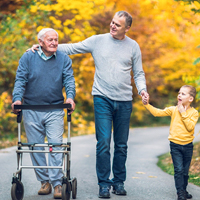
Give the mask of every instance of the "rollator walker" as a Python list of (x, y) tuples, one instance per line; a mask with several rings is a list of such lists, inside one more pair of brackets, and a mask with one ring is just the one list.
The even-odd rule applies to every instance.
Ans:
[[(72, 178), (71, 180), (70, 173), (71, 151), (70, 127), (71, 123), (71, 116), (70, 114), (69, 116), (67, 111), (68, 132), (67, 143), (46, 143), (42, 144), (34, 143), (22, 143), (21, 140), (21, 126), (22, 116), (22, 112), (21, 110), (17, 116), (18, 130), (18, 147), (16, 151), (17, 155), (17, 170), (13, 175), (12, 179), (12, 183), (11, 194), (12, 200), (22, 200), (24, 196), (24, 187), (22, 183), (22, 169), (46, 168), (49, 169), (62, 169), (63, 174), (62, 183), (62, 200), (69, 200), (72, 192), (72, 198), (76, 200), (77, 190), (77, 178)], [(22, 159), (23, 153), (63, 153), (63, 162), (62, 166), (26, 166), (22, 164)], [(71, 108), (71, 104), (55, 104), (53, 105), (14, 105), (14, 109), (29, 110), (35, 110), (46, 109), (50, 110), (57, 109), (62, 109), (66, 108), (67, 109)], [(44, 147), (44, 150), (34, 150), (35, 147)], [(63, 150), (54, 150), (53, 147), (62, 147)]]

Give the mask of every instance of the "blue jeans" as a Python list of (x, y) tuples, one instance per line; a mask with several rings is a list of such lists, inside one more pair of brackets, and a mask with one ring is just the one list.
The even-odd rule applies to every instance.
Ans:
[(170, 142), (170, 148), (171, 152), (170, 152), (172, 157), (174, 168), (174, 175), (175, 185), (177, 192), (177, 193), (181, 190), (186, 190), (186, 188), (188, 184), (188, 180), (189, 176), (188, 177), (189, 169), (193, 153), (193, 143), (190, 143), (185, 145), (181, 145)]
[[(125, 165), (127, 157), (127, 145), (129, 130), (130, 117), (132, 110), (132, 101), (114, 101), (108, 98), (101, 96), (94, 96), (95, 125), (97, 142), (96, 149), (96, 169), (98, 180), (98, 184), (101, 186), (109, 186), (114, 185), (118, 183), (122, 183), (123, 184), (126, 178), (126, 169)], [(111, 180), (109, 179), (111, 171), (110, 152), (110, 147), (112, 128), (112, 124), (113, 126), (114, 153), (112, 170), (114, 178)]]

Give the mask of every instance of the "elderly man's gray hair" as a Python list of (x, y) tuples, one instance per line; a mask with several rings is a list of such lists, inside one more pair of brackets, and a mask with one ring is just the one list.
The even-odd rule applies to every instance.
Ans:
[(54, 31), (57, 35), (58, 36), (57, 30), (56, 32), (54, 29), (50, 28), (44, 28), (41, 30), (40, 31), (37, 36), (38, 37), (38, 41), (39, 39), (43, 41), (43, 40), (45, 36), (46, 32), (50, 31)]

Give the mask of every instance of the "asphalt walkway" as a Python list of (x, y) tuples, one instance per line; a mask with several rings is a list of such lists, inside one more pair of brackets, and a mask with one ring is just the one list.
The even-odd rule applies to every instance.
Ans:
[[(177, 199), (173, 176), (167, 174), (157, 167), (158, 156), (169, 151), (169, 144), (168, 140), (169, 126), (165, 127), (140, 128), (130, 129), (130, 135), (128, 145), (129, 145), (127, 163), (127, 179), (125, 183), (125, 187), (127, 191), (127, 196), (118, 196), (114, 194), (111, 194), (111, 200), (175, 200)], [(95, 135), (86, 135), (88, 136), (71, 137), (72, 144), (71, 165), (71, 176), (77, 178), (78, 183), (77, 200), (98, 200), (98, 189), (95, 167), (95, 148), (96, 142)], [(11, 200), (10, 191), (11, 187), (12, 175), (16, 170), (16, 152), (15, 154), (16, 147), (11, 147), (11, 148), (0, 150), (0, 200)], [(24, 200), (53, 200), (53, 193), (46, 196), (38, 196), (37, 193), (40, 187), (40, 183), (36, 180), (34, 172), (32, 169), (24, 169), (22, 175), (22, 182), (24, 186)], [(193, 196), (193, 200), (200, 200), (200, 187), (190, 184), (189, 183), (188, 190)], [(199, 133), (200, 129), (200, 125), (198, 124), (195, 130), (195, 141), (200, 141), (200, 137)], [(24, 154), (23, 163), (27, 165), (31, 165), (29, 154)]]

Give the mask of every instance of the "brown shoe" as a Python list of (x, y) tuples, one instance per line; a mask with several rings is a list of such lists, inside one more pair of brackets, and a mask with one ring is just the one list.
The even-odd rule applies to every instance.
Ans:
[(56, 187), (55, 185), (54, 192), (54, 199), (61, 199), (62, 197), (62, 186), (61, 185), (57, 185)]
[(47, 183), (43, 183), (39, 191), (38, 190), (38, 195), (45, 195), (50, 194), (52, 190), (51, 185), (49, 182), (45, 182)]

